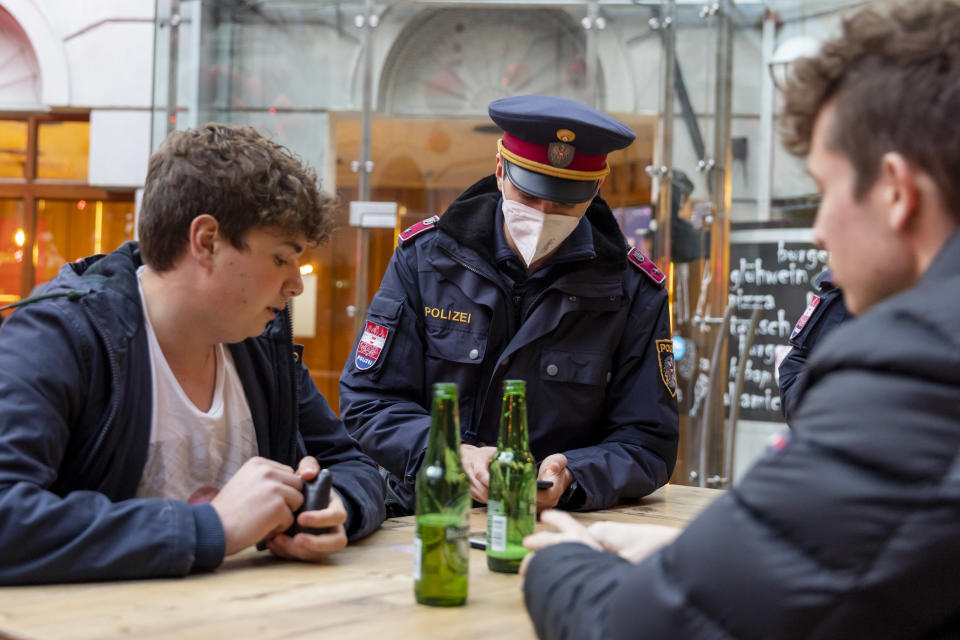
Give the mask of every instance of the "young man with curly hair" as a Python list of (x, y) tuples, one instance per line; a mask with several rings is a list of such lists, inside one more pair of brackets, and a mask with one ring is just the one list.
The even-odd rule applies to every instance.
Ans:
[[(314, 561), (375, 529), (384, 517), (382, 481), (373, 462), (359, 450), (312, 381), (293, 342), (288, 300), (302, 291), (298, 260), (307, 246), (326, 240), (331, 226), (332, 201), (318, 189), (316, 175), (286, 150), (247, 127), (209, 124), (199, 129), (172, 133), (150, 160), (139, 224), (140, 241), (68, 265), (8, 318), (0, 335), (0, 585), (171, 576), (217, 567), (225, 557), (262, 540), (278, 556)], [(333, 470), (334, 490), (328, 508), (299, 514), (299, 525), (329, 528), (329, 533), (285, 535), (303, 501), (303, 482), (316, 476), (321, 465)]]
[[(561, 531), (528, 538), (529, 547), (541, 548), (527, 567), (525, 598), (539, 635), (548, 638), (957, 638), (960, 628), (960, 422), (960, 126), (960, 3), (956, 0), (904, 0), (895, 4), (873, 2), (845, 21), (842, 36), (826, 43), (818, 55), (798, 62), (785, 98), (786, 144), (792, 152), (803, 155), (823, 197), (813, 230), (816, 243), (830, 252), (829, 264), (854, 318), (833, 331), (812, 355), (790, 436), (754, 466), (741, 483), (722, 496), (672, 542), (649, 554), (665, 538), (658, 529), (622, 529), (607, 523), (588, 531), (568, 521), (559, 522)], [(619, 550), (631, 560), (597, 549)]]

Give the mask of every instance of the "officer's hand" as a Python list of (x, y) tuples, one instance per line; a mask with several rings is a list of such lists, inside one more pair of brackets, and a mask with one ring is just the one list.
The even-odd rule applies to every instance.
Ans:
[(556, 506), (566, 490), (573, 481), (573, 476), (567, 467), (567, 460), (564, 454), (558, 453), (546, 457), (541, 464), (538, 473), (538, 480), (548, 480), (553, 482), (553, 487), (537, 491), (537, 512)]
[(303, 502), (301, 477), (295, 473), (291, 467), (260, 457), (255, 457), (247, 461), (228, 482), (210, 503), (217, 513), (224, 531), (226, 556), (235, 553), (273, 534), (286, 530), (293, 522), (293, 513)]
[(466, 444), (461, 444), (461, 457), (464, 468), (470, 483), (470, 490), (472, 498), (485, 504), (488, 500), (489, 482), (489, 464), (496, 451), (496, 447), (478, 447)]
[[(314, 562), (323, 561), (328, 553), (342, 549), (347, 546), (347, 538), (344, 527), (347, 517), (347, 513), (341, 498), (335, 489), (331, 489), (329, 505), (323, 510), (305, 511), (297, 517), (297, 522), (302, 526), (318, 528), (327, 527), (331, 530), (327, 533), (316, 535), (299, 533), (292, 537), (280, 532), (267, 542), (267, 548), (277, 556)], [(308, 456), (301, 460), (297, 472), (305, 482), (314, 478), (320, 472), (320, 465), (314, 457)]]
[(668, 526), (648, 524), (633, 524), (605, 521), (601, 521), (590, 525), (587, 529), (590, 536), (601, 544), (605, 550), (617, 553), (622, 557), (635, 564), (639, 563), (654, 552), (672, 542), (681, 533), (680, 529)]

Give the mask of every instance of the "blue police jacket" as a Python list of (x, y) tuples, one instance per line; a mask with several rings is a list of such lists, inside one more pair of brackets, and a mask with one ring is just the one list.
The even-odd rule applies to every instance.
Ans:
[(778, 382), (781, 398), (781, 406), (784, 417), (790, 423), (799, 404), (805, 368), (807, 362), (815, 346), (827, 335), (842, 323), (854, 317), (845, 306), (842, 290), (833, 284), (831, 270), (826, 269), (815, 279), (814, 283), (819, 293), (810, 304), (795, 326), (790, 339), (791, 349), (778, 367)]
[(677, 454), (678, 422), (666, 292), (642, 270), (628, 264), (628, 247), (607, 205), (597, 197), (577, 227), (548, 261), (529, 277), (504, 238), (500, 197), (493, 175), (467, 189), (438, 220), (436, 228), (401, 243), (393, 255), (379, 289), (367, 310), (365, 328), (339, 379), (341, 417), (362, 448), (389, 472), (388, 483), (411, 511), (415, 478), (427, 445), (431, 384), (439, 381), (458, 383), (462, 442), (479, 446), (497, 444), (502, 380), (526, 379), (530, 445), (536, 460), (562, 451), (579, 488), (567, 497), (567, 509), (600, 509), (623, 499), (645, 496), (669, 480)]
[[(37, 296), (10, 316), (0, 330), (0, 585), (181, 575), (220, 564), (224, 554), (223, 528), (212, 506), (165, 499), (133, 499), (147, 458), (152, 405), (150, 360), (136, 276), (141, 257), (136, 243), (129, 243), (112, 253), (67, 265)], [(269, 324), (262, 336), (229, 346), (252, 413), (260, 455), (294, 467), (308, 453), (334, 471), (335, 485), (348, 510), (347, 534), (354, 539), (372, 532), (384, 518), (383, 483), (374, 463), (358, 449), (313, 383), (300, 359), (300, 348), (293, 345), (289, 316), (285, 311)]]

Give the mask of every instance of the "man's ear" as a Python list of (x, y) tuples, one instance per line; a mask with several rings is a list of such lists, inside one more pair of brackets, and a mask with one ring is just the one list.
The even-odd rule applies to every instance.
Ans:
[(602, 176), (598, 181), (597, 187), (593, 196), (590, 200), (592, 201), (594, 197), (598, 195), (603, 183), (605, 182), (606, 176)]
[(498, 189), (503, 193), (503, 184), (504, 174), (503, 161), (501, 156), (499, 152), (496, 155), (496, 169), (495, 174), (497, 182)]
[(894, 152), (888, 152), (882, 156), (880, 174), (878, 178), (878, 185), (881, 190), (880, 195), (883, 204), (887, 209), (887, 220), (891, 228), (898, 231), (906, 230), (913, 221), (920, 202), (920, 196), (917, 169), (910, 164), (901, 154)]
[(212, 216), (208, 214), (201, 214), (192, 220), (189, 231), (189, 247), (190, 253), (194, 260), (200, 264), (207, 267), (211, 266), (220, 238), (218, 221)]

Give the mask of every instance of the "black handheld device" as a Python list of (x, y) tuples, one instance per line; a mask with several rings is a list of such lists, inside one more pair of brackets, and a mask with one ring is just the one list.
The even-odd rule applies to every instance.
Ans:
[(553, 481), (545, 480), (537, 480), (537, 490), (549, 489), (554, 485)]
[(296, 521), (298, 516), (305, 511), (321, 510), (327, 507), (329, 503), (333, 477), (330, 469), (322, 469), (314, 479), (304, 482), (303, 492), (304, 496), (304, 501), (300, 508), (294, 513), (294, 523), (285, 533), (291, 537), (301, 532), (313, 535), (328, 533), (329, 527), (316, 528), (300, 526)]
[[(314, 479), (304, 482), (303, 492), (304, 500), (301, 506), (294, 513), (294, 524), (283, 533), (291, 537), (301, 532), (315, 535), (329, 532), (329, 527), (316, 528), (312, 527), (302, 527), (296, 521), (299, 514), (305, 511), (320, 510), (325, 508), (329, 505), (330, 493), (332, 486), (332, 471), (323, 468)], [(262, 540), (256, 544), (257, 551), (263, 551), (267, 549), (266, 542)]]

